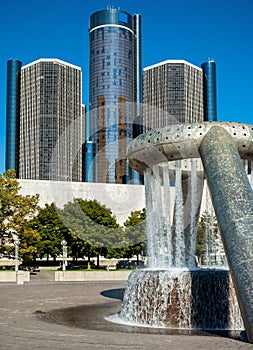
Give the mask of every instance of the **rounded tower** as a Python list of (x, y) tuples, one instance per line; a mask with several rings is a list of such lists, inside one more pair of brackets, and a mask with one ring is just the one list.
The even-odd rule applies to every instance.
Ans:
[(86, 164), (86, 167), (93, 167), (93, 179), (85, 179), (88, 181), (114, 183), (128, 183), (132, 177), (132, 171), (127, 164), (126, 155), (126, 147), (133, 137), (133, 105), (138, 102), (142, 93), (140, 92), (141, 86), (140, 82), (141, 78), (141, 22), (140, 15), (132, 15), (122, 10), (109, 7), (105, 10), (98, 11), (91, 15), (90, 19), (89, 36), (89, 50), (90, 54), (89, 61), (89, 131), (86, 141), (92, 141), (94, 148), (94, 156), (92, 164)]
[(7, 85), (6, 108), (6, 162), (5, 166), (6, 170), (11, 169), (15, 170), (18, 177), (18, 164), (19, 126), (19, 85), (20, 87), (19, 78), (19, 73), (21, 69), (22, 65), (21, 61), (12, 59), (7, 61)]
[(204, 97), (204, 120), (207, 121), (217, 121), (217, 112), (216, 91), (216, 64), (213, 59), (208, 59), (208, 62), (202, 63), (201, 67), (203, 70), (203, 75)]

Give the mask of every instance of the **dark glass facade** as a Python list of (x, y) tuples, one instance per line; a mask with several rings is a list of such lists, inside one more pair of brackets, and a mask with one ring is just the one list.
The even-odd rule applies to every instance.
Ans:
[(203, 70), (203, 75), (204, 97), (204, 120), (207, 121), (217, 121), (217, 111), (216, 90), (216, 64), (213, 59), (212, 61), (211, 59), (201, 65), (201, 67)]
[[(128, 165), (126, 157), (126, 149), (128, 144), (133, 138), (134, 121), (139, 115), (135, 105), (142, 102), (142, 73), (141, 50), (141, 15), (132, 15), (118, 9), (110, 8), (94, 13), (90, 18), (89, 39), (90, 45), (89, 50), (90, 54), (89, 73), (89, 111), (88, 125), (86, 129), (87, 145), (89, 140), (89, 154), (86, 158), (86, 181), (95, 182), (120, 183), (129, 183), (136, 177)], [(92, 143), (94, 153), (92, 158), (90, 157)]]
[(6, 170), (10, 169), (14, 169), (18, 175), (18, 161), (19, 129), (19, 74), (22, 64), (19, 60), (7, 60), (7, 85), (6, 108), (6, 162), (5, 166)]

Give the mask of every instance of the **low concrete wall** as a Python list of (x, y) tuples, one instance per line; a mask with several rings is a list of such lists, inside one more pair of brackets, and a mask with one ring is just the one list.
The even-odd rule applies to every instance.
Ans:
[(129, 275), (131, 272), (130, 270), (128, 271), (55, 271), (55, 281), (57, 282), (61, 282), (65, 281), (69, 282), (86, 281), (110, 281), (123, 280), (127, 280)]
[[(14, 271), (1, 271), (0, 274), (0, 283), (3, 282), (16, 282), (16, 272)], [(29, 271), (19, 271), (19, 273), (21, 273), (23, 272), (23, 282), (30, 282), (30, 273)]]

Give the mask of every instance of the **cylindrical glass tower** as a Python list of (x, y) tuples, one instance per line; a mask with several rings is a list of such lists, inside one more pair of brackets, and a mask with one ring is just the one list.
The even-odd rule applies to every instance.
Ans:
[(88, 171), (89, 174), (93, 174), (92, 178), (85, 179), (86, 181), (116, 183), (129, 183), (133, 177), (132, 171), (128, 165), (126, 157), (126, 150), (128, 143), (133, 139), (134, 120), (136, 117), (136, 102), (142, 103), (142, 89), (141, 44), (141, 19), (139, 15), (131, 15), (124, 11), (112, 8), (99, 11), (91, 15), (90, 20), (89, 37), (90, 47), (89, 80), (90, 84), (89, 89), (89, 134), (86, 140), (92, 141), (94, 146), (94, 157), (91, 163), (88, 156), (89, 164), (86, 163), (86, 168), (93, 168), (93, 171)]
[(216, 91), (216, 64), (213, 59), (209, 59), (208, 62), (203, 63), (201, 66), (202, 70), (203, 68), (204, 82), (204, 119), (206, 121), (217, 121), (217, 112)]
[(21, 69), (22, 63), (18, 60), (7, 60), (7, 84), (6, 107), (6, 151), (5, 168), (6, 170), (11, 169), (16, 170), (18, 177), (18, 156), (19, 134), (19, 76), (18, 74)]

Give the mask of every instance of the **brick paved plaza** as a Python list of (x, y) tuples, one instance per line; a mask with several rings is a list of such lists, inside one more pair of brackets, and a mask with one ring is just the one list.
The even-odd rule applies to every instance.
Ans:
[(253, 345), (237, 340), (213, 335), (206, 333), (193, 335), (181, 334), (150, 334), (146, 328), (139, 334), (139, 330), (133, 331), (132, 327), (120, 326), (104, 320), (104, 316), (119, 311), (121, 303), (119, 299), (125, 284), (125, 281), (113, 282), (78, 282), (74, 283), (62, 282), (56, 283), (47, 279), (33, 278), (29, 284), (17, 285), (13, 283), (2, 283), (0, 287), (1, 291), (0, 306), (0, 349), (10, 349), (27, 350), (48, 349), (57, 350), (88, 349), (93, 350), (97, 349), (114, 350), (126, 349), (137, 350), (143, 349), (148, 350), (169, 350), (196, 349), (215, 350), (253, 349)]

